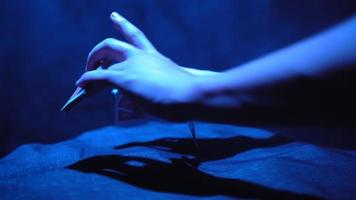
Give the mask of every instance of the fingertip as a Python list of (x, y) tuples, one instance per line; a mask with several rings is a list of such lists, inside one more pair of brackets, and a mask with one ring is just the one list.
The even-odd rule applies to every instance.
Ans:
[(84, 72), (84, 74), (80, 76), (80, 77), (75, 83), (75, 84), (77, 87), (81, 87), (85, 84), (83, 84), (84, 80), (84, 78), (83, 78), (85, 74)]
[(116, 12), (112, 12), (110, 15), (111, 20), (112, 19), (115, 19), (117, 14)]
[(78, 80), (77, 80), (75, 84), (77, 85), (75, 86), (82, 87), (86, 85), (86, 82), (90, 81), (90, 80), (95, 72), (96, 71), (91, 71), (93, 70), (89, 71), (88, 71), (82, 74)]
[(78, 79), (75, 84), (75, 86), (80, 87), (84, 86), (83, 85), (81, 79)]
[(114, 21), (118, 21), (123, 20), (123, 17), (116, 12), (112, 12), (110, 16), (110, 18)]

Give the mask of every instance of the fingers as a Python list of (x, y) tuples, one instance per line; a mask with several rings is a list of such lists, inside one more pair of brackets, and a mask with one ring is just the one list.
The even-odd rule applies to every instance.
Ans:
[(131, 23), (123, 17), (114, 11), (111, 15), (111, 19), (113, 23), (115, 28), (121, 33), (122, 33), (125, 38), (132, 44), (138, 48), (149, 51), (156, 51), (156, 50), (152, 44), (147, 38), (142, 31), (141, 31)]
[(152, 44), (140, 30), (124, 18), (114, 11), (111, 15), (111, 19), (116, 29), (118, 29), (124, 36), (133, 46), (127, 43), (114, 39), (110, 38), (106, 39), (95, 46), (89, 54), (87, 59), (86, 70), (88, 71), (93, 70), (100, 66), (108, 66), (113, 61), (120, 62), (128, 58), (130, 54), (134, 53), (138, 48), (143, 50), (156, 52), (156, 50)]
[(83, 88), (87, 85), (93, 83), (100, 83), (113, 84), (114, 80), (117, 82), (118, 81), (120, 76), (120, 72), (119, 71), (103, 70), (93, 70), (85, 73), (77, 80), (76, 85), (79, 87)]
[(87, 60), (86, 69), (87, 71), (94, 70), (101, 64), (106, 65), (112, 61), (116, 61), (119, 62), (124, 60), (134, 53), (137, 49), (131, 45), (127, 43), (115, 39), (109, 38), (108, 38), (96, 45), (91, 51), (88, 56)]

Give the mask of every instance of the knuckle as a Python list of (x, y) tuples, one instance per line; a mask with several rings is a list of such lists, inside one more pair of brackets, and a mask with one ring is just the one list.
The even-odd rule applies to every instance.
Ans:
[(109, 47), (113, 45), (114, 42), (115, 44), (116, 40), (117, 39), (111, 38), (106, 38), (105, 41), (104, 39), (102, 43), (104, 47)]
[(95, 77), (96, 74), (95, 71), (91, 70), (93, 71), (90, 71), (86, 73), (83, 75), (85, 79), (93, 79), (91, 78)]

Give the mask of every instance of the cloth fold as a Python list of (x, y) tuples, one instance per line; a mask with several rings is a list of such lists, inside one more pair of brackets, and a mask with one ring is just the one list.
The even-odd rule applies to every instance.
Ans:
[(311, 198), (352, 199), (356, 194), (356, 151), (327, 148), (291, 140), (261, 129), (210, 123), (196, 123), (197, 147), (193, 141), (187, 124), (138, 120), (86, 132), (76, 138), (55, 144), (29, 144), (21, 146), (0, 161), (0, 199), (74, 199), (83, 198), (118, 199), (122, 198), (139, 199), (146, 197), (154, 199), (209, 198), (286, 198), (290, 199)]

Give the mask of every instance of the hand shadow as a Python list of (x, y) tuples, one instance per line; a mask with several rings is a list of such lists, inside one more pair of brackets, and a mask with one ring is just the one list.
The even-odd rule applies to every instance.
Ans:
[[(315, 199), (318, 197), (300, 194), (271, 188), (241, 180), (218, 177), (202, 172), (196, 168), (202, 162), (210, 160), (215, 160), (230, 157), (238, 153), (249, 149), (279, 145), (287, 143), (287, 139), (277, 136), (266, 139), (255, 139), (239, 136), (237, 137), (218, 139), (198, 139), (199, 151), (195, 149), (191, 139), (160, 139), (149, 142), (138, 142), (126, 144), (115, 148), (120, 149), (136, 146), (145, 146), (155, 148), (166, 151), (183, 154), (183, 159), (171, 158), (169, 163), (147, 158), (132, 156), (110, 155), (96, 156), (85, 159), (69, 166), (68, 168), (87, 173), (93, 173), (102, 175), (137, 186), (154, 191), (185, 194), (199, 196), (225, 195), (234, 197), (251, 198), (258, 198), (309, 199)], [(188, 159), (184, 155), (191, 155), (196, 154), (196, 158)]]
[(126, 182), (130, 184), (155, 191), (177, 193), (200, 196), (225, 195), (236, 197), (253, 198), (282, 198), (286, 199), (313, 198), (316, 197), (273, 189), (244, 181), (213, 176), (200, 171), (190, 165), (187, 160), (181, 159), (171, 159), (171, 163), (167, 163), (151, 159), (139, 157), (127, 157), (116, 155), (105, 155), (103, 156), (95, 156), (78, 162), (68, 167), (68, 168), (88, 173), (94, 173), (106, 176), (118, 180)]
[(269, 138), (258, 139), (242, 136), (238, 136), (226, 138), (211, 138), (197, 139), (195, 144), (193, 139), (187, 138), (164, 138), (152, 141), (146, 142), (134, 142), (122, 145), (115, 147), (115, 149), (123, 149), (127, 148), (140, 146), (141, 147), (147, 147), (157, 149), (163, 151), (177, 153), (185, 155), (190, 155), (195, 157), (193, 165), (198, 166), (202, 162), (208, 161), (219, 160), (234, 156), (239, 153), (252, 149), (256, 148), (271, 147), (280, 145), (285, 144), (292, 141), (282, 136), (275, 135)]

